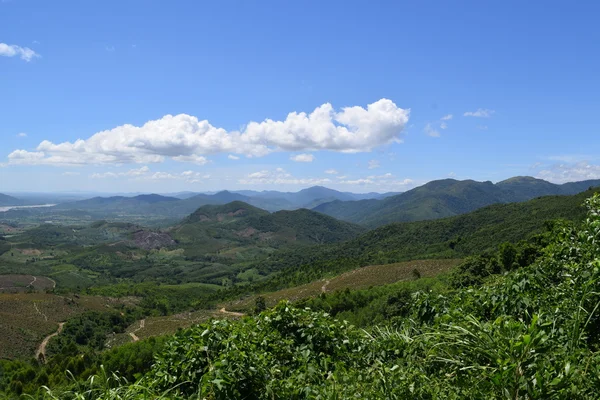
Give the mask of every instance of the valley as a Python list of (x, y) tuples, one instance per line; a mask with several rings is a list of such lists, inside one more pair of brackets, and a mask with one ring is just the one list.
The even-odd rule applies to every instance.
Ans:
[[(571, 186), (582, 193), (536, 196), (550, 189), (538, 188), (539, 182), (520, 178), (511, 181), (522, 192), (536, 195), (504, 198), (471, 191), (472, 181), (461, 183), (459, 191), (453, 182), (432, 183), (416, 190), (415, 204), (431, 204), (447, 198), (449, 189), (471, 205), (446, 212), (396, 223), (396, 213), (385, 211), (390, 223), (375, 227), (369, 223), (352, 223), (306, 208), (269, 211), (238, 199), (226, 203), (204, 204), (183, 217), (166, 223), (173, 214), (160, 210), (161, 224), (152, 215), (145, 220), (114, 215), (107, 207), (154, 207), (164, 202), (176, 205), (180, 200), (159, 195), (84, 200), (87, 212), (100, 209), (104, 219), (76, 219), (76, 224), (37, 223), (32, 219), (15, 219), (11, 212), (0, 214), (0, 371), (11, 376), (0, 389), (10, 395), (19, 381), (24, 393), (34, 393), (44, 375), (57, 390), (70, 385), (57, 371), (67, 367), (81, 383), (98, 372), (101, 364), (134, 380), (148, 372), (173, 335), (194, 335), (198, 325), (209, 331), (220, 326), (242, 327), (272, 313), (301, 312), (306, 307), (349, 322), (360, 329), (395, 324), (422, 306), (414, 303), (419, 296), (458, 296), (463, 287), (483, 287), (532, 264), (543, 255), (557, 228), (585, 223), (587, 210), (583, 203), (600, 190), (586, 188), (589, 182)], [(381, 199), (336, 201), (360, 202), (363, 212), (380, 210), (380, 206), (365, 202), (390, 202), (402, 194)], [(51, 212), (72, 213), (70, 206), (58, 206)], [(22, 381), (24, 371), (36, 378), (28, 384)], [(143, 354), (138, 361), (132, 361), (128, 351)], [(302, 201), (315, 202), (303, 194)]]

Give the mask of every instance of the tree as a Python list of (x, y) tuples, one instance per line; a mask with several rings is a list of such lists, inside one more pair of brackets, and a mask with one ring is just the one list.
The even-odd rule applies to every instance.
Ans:
[(257, 314), (261, 313), (262, 311), (266, 310), (266, 302), (264, 297), (262, 296), (258, 296), (255, 301), (255, 305), (254, 312)]

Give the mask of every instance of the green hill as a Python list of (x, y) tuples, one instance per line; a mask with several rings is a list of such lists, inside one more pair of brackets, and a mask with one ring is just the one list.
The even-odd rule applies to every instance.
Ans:
[(503, 242), (517, 242), (544, 231), (548, 222), (557, 219), (576, 221), (580, 220), (585, 216), (584, 200), (592, 195), (595, 191), (588, 191), (574, 196), (547, 196), (525, 202), (491, 205), (467, 214), (441, 219), (389, 224), (370, 231), (349, 241), (332, 245), (307, 248), (301, 251), (284, 251), (276, 253), (256, 267), (265, 275), (280, 271), (285, 271), (271, 282), (269, 288), (273, 289), (306, 282), (328, 275), (367, 265), (385, 264), (415, 259), (446, 258), (459, 258), (495, 249)]
[(349, 239), (364, 231), (361, 227), (345, 222), (340, 221), (328, 216), (304, 209), (289, 211), (281, 211), (271, 214), (266, 211), (239, 201), (235, 201), (224, 205), (208, 205), (201, 207), (188, 217), (178, 226), (172, 229), (172, 234), (179, 243), (189, 248), (193, 243), (194, 253), (203, 252), (219, 252), (236, 249), (239, 254), (241, 246), (247, 249), (256, 247), (269, 248), (278, 248), (286, 245), (324, 243), (331, 243)]
[(600, 185), (600, 180), (579, 182), (558, 185), (542, 180), (529, 177), (516, 177), (494, 184), (490, 182), (479, 182), (471, 180), (459, 181), (451, 179), (433, 181), (404, 193), (380, 200), (346, 201), (335, 201), (317, 206), (313, 210), (332, 216), (339, 219), (372, 227), (380, 226), (393, 222), (403, 222), (436, 219), (463, 214), (491, 204), (517, 202), (529, 200), (537, 197), (551, 195), (569, 195), (578, 193), (591, 187)]
[(23, 205), (24, 201), (11, 196), (0, 193), (0, 206), (16, 206)]

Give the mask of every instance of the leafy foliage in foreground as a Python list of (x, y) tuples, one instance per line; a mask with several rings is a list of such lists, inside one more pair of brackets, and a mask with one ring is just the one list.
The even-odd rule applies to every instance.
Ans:
[(566, 224), (555, 227), (554, 234), (542, 255), (531, 265), (498, 277), (482, 286), (459, 290), (445, 294), (420, 292), (401, 300), (408, 303), (404, 317), (394, 321), (394, 325), (375, 327), (366, 332), (319, 312), (295, 308), (285, 302), (254, 317), (237, 322), (217, 321), (182, 331), (169, 341), (150, 372), (135, 384), (129, 385), (111, 378), (91, 380), (71, 392), (48, 394), (49, 398), (106, 399), (180, 398), (331, 399), (351, 398), (428, 399), (596, 399), (600, 380), (600, 195), (587, 201), (588, 217), (578, 229)]

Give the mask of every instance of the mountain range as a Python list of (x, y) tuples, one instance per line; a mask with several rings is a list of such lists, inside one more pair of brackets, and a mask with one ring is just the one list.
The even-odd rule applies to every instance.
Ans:
[(570, 195), (579, 193), (591, 187), (600, 186), (600, 180), (590, 180), (559, 185), (531, 177), (514, 177), (495, 184), (489, 181), (481, 182), (470, 180), (461, 180), (447, 179), (433, 181), (403, 193), (383, 199), (373, 199), (357, 201), (347, 201), (337, 200), (317, 206), (313, 210), (326, 214), (342, 220), (359, 224), (370, 227), (375, 227), (394, 222), (404, 222), (435, 219), (463, 214), (473, 211), (482, 207), (498, 203), (508, 203), (526, 201), (537, 197), (551, 195)]
[[(561, 185), (530, 177), (514, 177), (497, 183), (447, 179), (432, 181), (403, 193), (375, 193), (359, 194), (339, 191), (319, 186), (310, 187), (296, 192), (264, 191), (222, 191), (215, 193), (203, 193), (181, 192), (170, 196), (155, 194), (142, 194), (131, 197), (122, 196), (96, 197), (84, 200), (65, 202), (43, 211), (52, 213), (81, 212), (87, 213), (92, 219), (110, 219), (114, 217), (141, 216), (145, 218), (150, 216), (172, 220), (183, 219), (204, 205), (221, 205), (238, 201), (269, 212), (284, 210), (310, 209), (337, 219), (371, 228), (394, 222), (404, 222), (435, 219), (463, 214), (492, 204), (520, 202), (547, 195), (566, 195), (577, 194), (591, 187), (600, 186), (600, 180), (591, 180), (567, 183)], [(27, 201), (6, 195), (0, 195), (0, 206), (31, 204)]]

